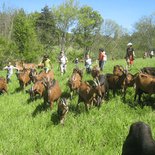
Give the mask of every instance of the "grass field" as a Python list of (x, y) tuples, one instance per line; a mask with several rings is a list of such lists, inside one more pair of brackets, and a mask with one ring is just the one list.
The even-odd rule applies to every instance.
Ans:
[[(16, 91), (19, 85), (15, 75), (12, 78), (12, 83), (9, 84), (9, 93), (0, 96), (0, 155), (47, 155), (45, 154), (57, 155), (117, 155), (121, 154), (122, 145), (128, 133), (131, 123), (138, 121), (143, 121), (149, 124), (152, 130), (154, 139), (155, 137), (155, 113), (151, 107), (146, 106), (142, 109), (138, 106), (135, 108), (130, 107), (129, 104), (133, 104), (134, 92), (133, 88), (128, 89), (126, 97), (127, 101), (124, 104), (119, 94), (114, 98), (112, 97), (112, 93), (110, 93), (110, 99), (108, 102), (104, 102), (99, 110), (95, 107), (90, 110), (88, 114), (85, 111), (84, 104), (80, 103), (80, 112), (78, 115), (75, 109), (77, 102), (77, 96), (74, 96), (73, 100), (69, 104), (70, 110), (65, 121), (64, 127), (57, 123), (57, 106), (55, 102), (52, 112), (49, 107), (48, 111), (44, 111), (40, 108), (44, 100), (40, 99), (33, 102), (28, 102), (29, 95), (22, 91), (18, 92)], [(62, 77), (57, 70), (57, 64), (54, 64), (55, 77), (59, 82), (64, 92), (68, 92), (69, 90), (66, 85), (68, 79), (72, 72), (74, 64), (68, 65), (68, 72)], [(130, 73), (136, 73), (141, 68), (145, 66), (150, 66), (155, 67), (155, 58), (151, 59), (136, 59), (133, 67)], [(125, 60), (116, 60), (114, 61), (107, 61), (105, 68), (104, 73), (112, 73), (113, 66), (117, 64), (125, 66)], [(91, 76), (84, 73), (84, 80), (92, 79)], [(5, 76), (6, 72), (0, 71), (0, 76)], [(155, 102), (155, 94), (152, 98)], [(29, 85), (26, 89), (30, 87)]]

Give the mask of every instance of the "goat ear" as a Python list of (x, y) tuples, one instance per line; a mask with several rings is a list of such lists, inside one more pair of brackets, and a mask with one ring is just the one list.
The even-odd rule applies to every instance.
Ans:
[(149, 77), (145, 74), (141, 74), (140, 76), (145, 78)]

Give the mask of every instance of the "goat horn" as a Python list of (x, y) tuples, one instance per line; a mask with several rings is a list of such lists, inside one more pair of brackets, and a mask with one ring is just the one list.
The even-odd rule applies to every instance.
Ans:
[(98, 78), (96, 78), (97, 84), (100, 85), (100, 82)]
[(94, 80), (95, 85), (98, 86), (97, 82)]

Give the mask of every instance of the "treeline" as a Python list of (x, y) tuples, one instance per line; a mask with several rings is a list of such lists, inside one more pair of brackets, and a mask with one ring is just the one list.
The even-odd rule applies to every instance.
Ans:
[(112, 20), (104, 20), (100, 13), (89, 6), (80, 6), (78, 2), (74, 0), (66, 0), (65, 2), (56, 7), (52, 6), (46, 6), (39, 12), (26, 13), (23, 9), (16, 10), (18, 9), (7, 8), (3, 6), (0, 12), (0, 66), (5, 63), (12, 60), (23, 60), (29, 62), (39, 62), (41, 58), (44, 54), (49, 54), (52, 60), (56, 60), (58, 54), (61, 49), (65, 51), (69, 59), (73, 59), (76, 57), (83, 58), (83, 56), (86, 51), (90, 51), (91, 56), (95, 59), (98, 54), (98, 50), (100, 47), (104, 48), (107, 52), (108, 58), (123, 58), (125, 55), (126, 44), (129, 42), (133, 43), (137, 57), (142, 57), (143, 53), (154, 48), (155, 44), (155, 13), (149, 16), (143, 17), (134, 25), (134, 31), (131, 35), (126, 29), (122, 27)]

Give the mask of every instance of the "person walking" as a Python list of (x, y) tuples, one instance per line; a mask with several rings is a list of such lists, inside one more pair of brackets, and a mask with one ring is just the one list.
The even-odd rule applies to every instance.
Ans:
[(44, 65), (44, 69), (47, 74), (48, 72), (51, 68), (51, 62), (48, 55), (44, 55), (42, 62)]
[(105, 54), (105, 50), (101, 48), (99, 50), (99, 59), (98, 57), (99, 63), (99, 67), (102, 72), (103, 70), (105, 60), (106, 62)]
[(65, 72), (66, 74), (67, 64), (68, 60), (63, 51), (60, 52), (59, 61), (61, 74), (62, 76)]
[(128, 43), (127, 45), (126, 54), (125, 58), (127, 63), (127, 67), (129, 68), (133, 65), (134, 61), (135, 53), (134, 52), (134, 48), (132, 47), (132, 43)]
[(3, 68), (5, 70), (7, 70), (7, 74), (6, 77), (7, 83), (11, 82), (11, 77), (13, 74), (13, 69), (15, 69), (17, 68), (12, 65), (11, 66), (11, 62), (9, 62), (8, 65)]
[(152, 49), (150, 53), (150, 57), (151, 59), (154, 55), (154, 51)]
[(86, 56), (85, 62), (86, 72), (89, 73), (91, 72), (91, 69), (92, 61), (88, 53)]
[(103, 56), (104, 54), (103, 59), (103, 69), (105, 64), (106, 64), (107, 60), (107, 55), (105, 51), (103, 51)]

